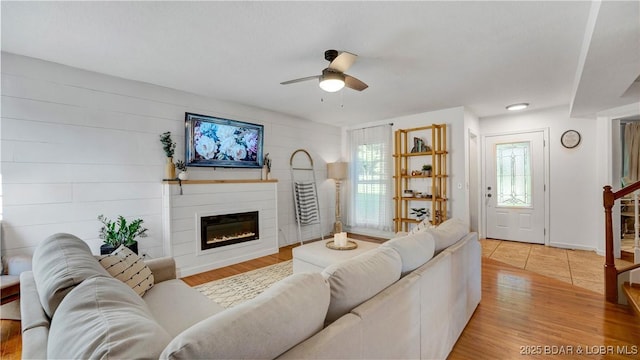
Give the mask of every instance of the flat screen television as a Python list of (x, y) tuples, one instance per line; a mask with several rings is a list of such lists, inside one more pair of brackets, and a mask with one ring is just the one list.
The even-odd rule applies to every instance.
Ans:
[(263, 125), (253, 124), (245, 122), (191, 113), (185, 113), (185, 145), (186, 150), (185, 159), (188, 166), (224, 167), (239, 168), (261, 168), (263, 164)]

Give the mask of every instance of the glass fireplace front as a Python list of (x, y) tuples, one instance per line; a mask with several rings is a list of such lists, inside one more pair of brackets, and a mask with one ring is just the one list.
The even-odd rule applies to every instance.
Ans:
[(200, 225), (201, 227), (201, 249), (203, 250), (240, 243), (249, 241), (259, 239), (259, 230), (258, 211), (201, 217)]

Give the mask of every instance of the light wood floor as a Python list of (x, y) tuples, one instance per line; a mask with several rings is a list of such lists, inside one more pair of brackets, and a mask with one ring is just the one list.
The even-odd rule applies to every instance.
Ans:
[[(560, 280), (604, 295), (604, 276), (603, 265), (605, 261), (603, 257), (592, 251), (564, 249), (535, 244), (489, 239), (481, 239), (480, 242), (482, 246), (483, 256), (523, 269)], [(616, 267), (630, 266), (633, 263), (616, 258)]]
[[(485, 251), (482, 264), (482, 301), (451, 353), (449, 359), (503, 359), (526, 358), (520, 352), (539, 352), (543, 355), (535, 358), (575, 358), (640, 359), (640, 318), (627, 307), (606, 303), (602, 295), (567, 282), (513, 266), (490, 257)], [(264, 257), (239, 264), (182, 279), (193, 286), (291, 259), (294, 245), (282, 248), (279, 254)], [(20, 321), (1, 320), (1, 334), (0, 359), (21, 359)], [(574, 356), (563, 356), (553, 355), (552, 351), (568, 350), (570, 345)], [(627, 355), (617, 355), (617, 350), (627, 350)], [(577, 356), (578, 346), (581, 346), (582, 356)]]

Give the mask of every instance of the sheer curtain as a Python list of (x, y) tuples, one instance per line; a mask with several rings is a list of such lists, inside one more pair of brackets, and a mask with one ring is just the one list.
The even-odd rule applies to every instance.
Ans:
[(632, 183), (640, 180), (640, 122), (637, 121), (632, 123), (630, 122), (625, 124), (624, 135), (624, 150), (623, 154), (624, 158), (624, 165), (623, 176), (627, 178)]
[(350, 161), (350, 173), (348, 219), (348, 225), (352, 228), (362, 228), (389, 232), (393, 230), (392, 177), (392, 128), (390, 124), (348, 131), (348, 145)]

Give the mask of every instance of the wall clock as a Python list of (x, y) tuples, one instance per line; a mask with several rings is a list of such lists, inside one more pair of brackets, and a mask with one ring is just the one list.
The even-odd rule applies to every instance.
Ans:
[(581, 136), (579, 132), (575, 130), (566, 130), (561, 136), (561, 143), (564, 147), (569, 149), (574, 148), (578, 146), (581, 140)]

